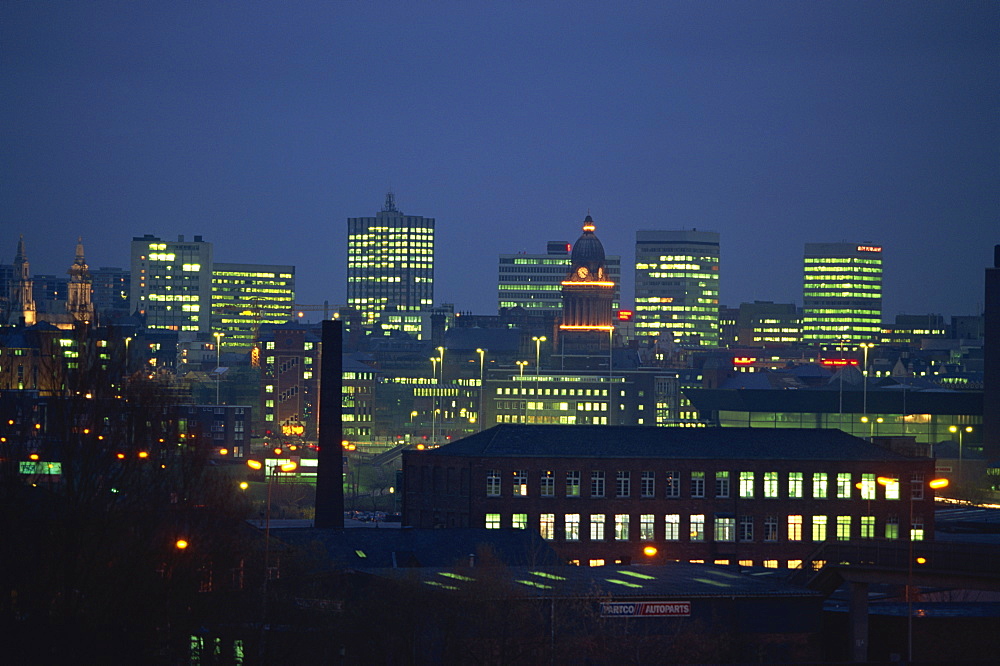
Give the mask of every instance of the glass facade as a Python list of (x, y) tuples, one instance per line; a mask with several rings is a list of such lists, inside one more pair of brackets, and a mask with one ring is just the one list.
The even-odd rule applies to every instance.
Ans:
[[(571, 267), (570, 251), (572, 246), (568, 241), (549, 241), (546, 254), (502, 254), (499, 258), (498, 281), (498, 309), (515, 307), (519, 306), (531, 311), (548, 310), (562, 310), (563, 304), (561, 284)], [(611, 280), (615, 283), (612, 309), (619, 309), (620, 303), (621, 262), (619, 256), (606, 256), (605, 265)]]
[(212, 295), (211, 308), (213, 333), (221, 333), (220, 343), (224, 351), (246, 351), (252, 347), (262, 324), (282, 325), (292, 319), (295, 297), (295, 267), (291, 266), (215, 263), (212, 269)]

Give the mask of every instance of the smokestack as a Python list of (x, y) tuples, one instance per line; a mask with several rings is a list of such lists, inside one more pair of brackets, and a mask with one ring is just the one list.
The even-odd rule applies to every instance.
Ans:
[(984, 456), (989, 464), (1000, 458), (1000, 244), (994, 247), (994, 267), (986, 269), (985, 284), (984, 340), (983, 434)]
[(323, 320), (322, 325), (322, 337), (318, 441), (319, 445), (314, 524), (315, 528), (344, 528), (344, 522), (342, 427), (342, 364), (343, 342), (342, 323), (336, 320)]

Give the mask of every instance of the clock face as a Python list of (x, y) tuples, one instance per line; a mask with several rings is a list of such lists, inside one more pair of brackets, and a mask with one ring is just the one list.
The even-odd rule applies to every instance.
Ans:
[(581, 278), (586, 278), (588, 274), (588, 271), (586, 267), (580, 267), (577, 271), (578, 276)]

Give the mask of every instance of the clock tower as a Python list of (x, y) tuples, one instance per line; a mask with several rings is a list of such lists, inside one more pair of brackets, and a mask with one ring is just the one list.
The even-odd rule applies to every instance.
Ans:
[(608, 274), (603, 246), (594, 233), (596, 228), (593, 220), (588, 213), (583, 225), (583, 233), (573, 246), (570, 272), (562, 282), (563, 320), (559, 328), (566, 346), (599, 347), (610, 343), (610, 336), (614, 329), (613, 322), (612, 305), (614, 298), (615, 284)]

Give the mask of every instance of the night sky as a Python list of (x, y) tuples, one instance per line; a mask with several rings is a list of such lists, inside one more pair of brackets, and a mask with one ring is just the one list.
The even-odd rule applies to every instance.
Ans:
[[(607, 251), (632, 265), (635, 230), (696, 228), (721, 232), (721, 303), (734, 306), (753, 299), (800, 303), (803, 243), (850, 241), (885, 247), (885, 318), (901, 313), (977, 314), (981, 311), (983, 276), (1000, 236), (1000, 2), (455, 2), (31, 2), (0, 4), (0, 263), (10, 263), (23, 232), (34, 272), (64, 274), (82, 233), (90, 266), (127, 266), (131, 236), (152, 233), (167, 239), (198, 234), (214, 243), (216, 261), (296, 264), (299, 303), (345, 302), (346, 217), (375, 215), (391, 185), (402, 212), (437, 218), (436, 301), (485, 315), (496, 311), (497, 254), (523, 251), (540, 254), (548, 240), (575, 240), (589, 210)], [(632, 270), (624, 270), (623, 298), (632, 301)]]

